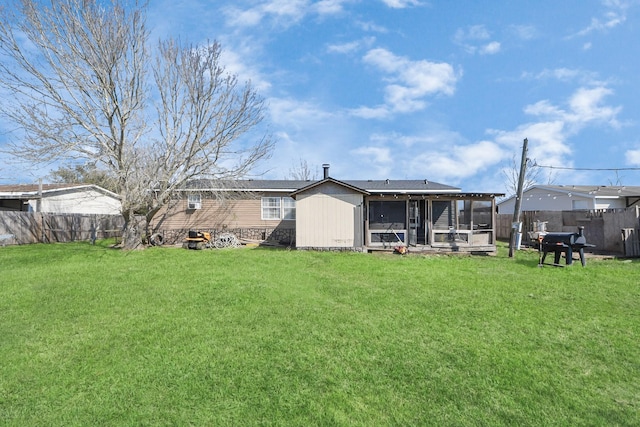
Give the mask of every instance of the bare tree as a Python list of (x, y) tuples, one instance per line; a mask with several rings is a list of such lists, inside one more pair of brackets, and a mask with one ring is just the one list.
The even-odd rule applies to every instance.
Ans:
[(301, 158), (300, 158), (298, 164), (290, 168), (288, 177), (294, 180), (314, 180), (318, 179), (319, 175), (319, 171), (317, 166), (315, 170), (312, 170), (307, 161)]
[[(520, 163), (514, 154), (511, 160), (511, 164), (502, 171), (506, 180), (507, 191), (511, 194), (516, 194), (518, 187), (518, 183), (520, 170)], [(536, 183), (541, 171), (536, 165), (534, 160), (527, 158), (526, 164), (525, 177), (523, 184), (523, 188), (525, 189)]]
[(623, 180), (624, 176), (620, 176), (620, 171), (616, 170), (615, 173), (615, 181), (611, 179), (608, 179), (610, 187), (611, 186), (622, 186), (623, 184)]
[(145, 214), (148, 225), (155, 214), (192, 178), (205, 176), (210, 179), (222, 180), (244, 176), (259, 160), (270, 156), (273, 146), (268, 134), (251, 143), (243, 143), (243, 139), (264, 117), (264, 103), (249, 83), (242, 85), (220, 64), (220, 46), (214, 42), (199, 48), (173, 40), (160, 41), (152, 62), (148, 44), (149, 33), (145, 25), (146, 5), (134, 0), (57, 0), (46, 4), (37, 0), (14, 0), (11, 6), (0, 9), (0, 85), (12, 100), (0, 103), (0, 112), (18, 126), (20, 134), (10, 149), (23, 159), (40, 162), (68, 159), (81, 159), (99, 164), (116, 180), (115, 189), (121, 198), (125, 227), (122, 246), (131, 250), (140, 244), (142, 231), (137, 219), (140, 213)]
[(73, 183), (92, 184), (97, 185), (112, 192), (117, 190), (114, 185), (115, 183), (114, 179), (104, 170), (98, 169), (94, 163), (86, 163), (80, 164), (62, 166), (50, 172), (49, 177), (52, 182), (61, 183)]

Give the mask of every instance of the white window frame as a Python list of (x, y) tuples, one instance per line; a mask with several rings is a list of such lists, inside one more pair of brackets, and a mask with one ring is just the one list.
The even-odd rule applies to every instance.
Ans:
[(280, 220), (281, 216), (281, 197), (261, 197), (261, 220)]
[(202, 205), (201, 196), (200, 194), (189, 194), (188, 196), (187, 205), (187, 209), (191, 210), (200, 209)]
[(284, 197), (266, 196), (261, 198), (261, 220), (295, 220), (296, 216), (295, 210), (296, 212), (295, 200), (290, 197)]
[(281, 205), (282, 205), (282, 220), (296, 220), (296, 203), (294, 198), (288, 197), (283, 197)]

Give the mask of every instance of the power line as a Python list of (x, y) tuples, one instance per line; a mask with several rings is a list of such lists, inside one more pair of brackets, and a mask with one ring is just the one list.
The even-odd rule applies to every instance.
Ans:
[(580, 171), (629, 171), (640, 170), (640, 167), (618, 168), (580, 168), (562, 167), (558, 166), (540, 165), (535, 163), (531, 166), (535, 167), (553, 169), (569, 170)]

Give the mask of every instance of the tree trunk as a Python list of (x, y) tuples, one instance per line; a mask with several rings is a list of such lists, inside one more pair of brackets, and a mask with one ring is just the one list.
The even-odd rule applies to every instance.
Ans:
[(142, 233), (144, 229), (144, 225), (142, 220), (135, 216), (134, 212), (123, 213), (125, 221), (122, 238), (122, 248), (128, 250), (143, 249), (142, 240)]

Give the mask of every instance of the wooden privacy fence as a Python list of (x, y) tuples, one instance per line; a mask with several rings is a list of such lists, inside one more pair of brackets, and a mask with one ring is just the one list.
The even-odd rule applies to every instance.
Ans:
[(621, 230), (622, 234), (622, 238), (624, 249), (624, 253), (626, 257), (640, 257), (640, 229), (626, 228)]
[(121, 236), (125, 218), (119, 215), (69, 214), (35, 213), (29, 212), (0, 211), (0, 246), (20, 244), (86, 241)]
[[(632, 257), (640, 256), (638, 245), (640, 222), (640, 205), (622, 209), (561, 211), (523, 211), (521, 215), (523, 238), (523, 243), (527, 243), (528, 236), (527, 232), (536, 230), (535, 226), (538, 221), (546, 222), (546, 232), (576, 232), (578, 228), (582, 226), (588, 243), (595, 245), (594, 251), (616, 254)], [(497, 239), (508, 239), (510, 234), (513, 214), (498, 214), (496, 223)]]

